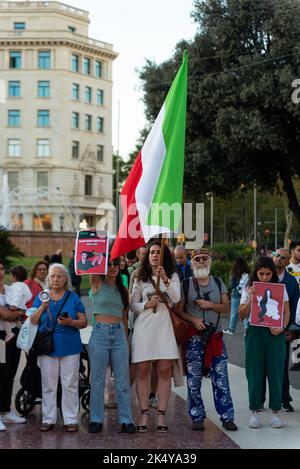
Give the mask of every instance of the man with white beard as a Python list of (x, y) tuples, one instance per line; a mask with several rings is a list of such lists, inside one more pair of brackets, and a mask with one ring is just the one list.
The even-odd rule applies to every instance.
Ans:
[(182, 281), (181, 300), (177, 310), (180, 316), (189, 322), (188, 339), (186, 345), (187, 379), (188, 391), (188, 403), (189, 413), (192, 419), (192, 430), (203, 431), (206, 415), (203, 401), (201, 395), (201, 389), (202, 377), (209, 374), (212, 383), (215, 407), (224, 428), (229, 431), (236, 431), (237, 427), (234, 422), (234, 411), (230, 391), (227, 366), (228, 358), (225, 344), (223, 340), (222, 326), (220, 316), (230, 312), (230, 305), (226, 288), (221, 279), (210, 275), (211, 255), (208, 249), (202, 248), (192, 252), (191, 264), (194, 275)]

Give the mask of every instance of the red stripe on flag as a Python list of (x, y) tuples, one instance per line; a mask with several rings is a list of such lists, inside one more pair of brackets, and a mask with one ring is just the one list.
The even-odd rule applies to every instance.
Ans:
[(139, 215), (136, 206), (135, 192), (143, 171), (141, 154), (142, 156), (142, 150), (138, 155), (121, 192), (121, 196), (127, 196), (121, 199), (123, 217), (111, 253), (111, 260), (119, 256), (139, 248), (140, 247), (145, 245), (145, 241), (140, 227)]

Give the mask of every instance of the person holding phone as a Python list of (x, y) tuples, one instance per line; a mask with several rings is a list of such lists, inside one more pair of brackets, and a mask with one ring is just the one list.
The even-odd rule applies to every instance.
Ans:
[(88, 347), (91, 370), (90, 420), (89, 433), (97, 433), (103, 431), (104, 413), (104, 394), (107, 368), (110, 361), (114, 375), (119, 423), (121, 424), (121, 432), (131, 434), (135, 433), (136, 429), (133, 420), (131, 406), (131, 393), (129, 377), (128, 315), (128, 291), (124, 286), (120, 272), (120, 259), (108, 260), (108, 270), (106, 276), (96, 275), (91, 275), (90, 279), (92, 291), (92, 308), (94, 319), (92, 332)]
[(78, 420), (79, 398), (78, 391), (80, 354), (82, 346), (79, 329), (86, 327), (87, 323), (84, 305), (72, 288), (70, 279), (67, 269), (61, 264), (51, 264), (48, 277), (50, 292), (50, 300), (43, 302), (38, 294), (32, 306), (37, 309), (30, 317), (32, 324), (38, 324), (41, 332), (55, 327), (53, 335), (54, 343), (54, 352), (47, 355), (39, 356), (39, 365), (41, 370), (42, 386), (42, 424), (39, 431), (46, 432), (53, 429), (57, 418), (57, 390), (59, 377), (61, 381), (62, 393), (62, 402), (61, 406), (66, 432), (76, 432), (78, 428)]

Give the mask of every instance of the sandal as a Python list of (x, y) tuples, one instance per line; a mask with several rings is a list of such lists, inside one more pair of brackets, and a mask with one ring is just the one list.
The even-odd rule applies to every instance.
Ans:
[(79, 427), (78, 428), (78, 424), (69, 424), (64, 426), (67, 432), (77, 432)]
[[(157, 425), (157, 432), (160, 433), (164, 433), (164, 434), (168, 433), (168, 426), (164, 425)], [(160, 415), (165, 415), (167, 411), (159, 410), (157, 412), (158, 417)]]
[[(137, 432), (142, 433), (144, 433), (148, 431), (149, 430), (148, 425), (138, 425), (137, 428)], [(149, 414), (149, 409), (145, 409), (140, 411), (141, 415), (147, 415), (147, 422), (148, 424)]]
[(47, 432), (53, 429), (54, 428), (54, 424), (43, 423), (39, 428), (40, 431), (43, 432)]

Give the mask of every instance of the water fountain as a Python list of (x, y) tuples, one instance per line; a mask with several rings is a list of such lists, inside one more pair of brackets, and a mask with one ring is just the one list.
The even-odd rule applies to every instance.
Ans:
[(79, 208), (74, 205), (70, 197), (67, 197), (58, 187), (53, 189), (46, 187), (36, 188), (38, 189), (20, 187), (14, 190), (9, 190), (7, 175), (4, 175), (1, 193), (0, 204), (0, 224), (9, 230), (50, 231), (71, 232), (75, 232), (79, 226), (81, 213)]
[(2, 189), (1, 194), (2, 192), (2, 208), (0, 218), (0, 226), (2, 226), (6, 228), (9, 228), (9, 197), (8, 178), (6, 174), (3, 177), (3, 182)]

